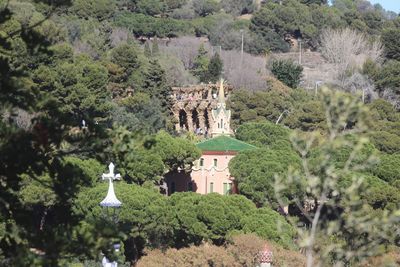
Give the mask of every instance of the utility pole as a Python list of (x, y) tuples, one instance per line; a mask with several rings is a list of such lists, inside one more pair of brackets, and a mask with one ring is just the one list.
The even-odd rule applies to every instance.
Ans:
[(244, 39), (244, 30), (242, 29), (240, 30), (241, 34), (241, 50), (240, 67), (240, 85), (242, 85), (242, 71), (243, 61)]
[(315, 84), (315, 97), (317, 95), (318, 91), (318, 86), (322, 84), (322, 81), (316, 81)]
[(364, 105), (365, 103), (365, 90), (363, 87), (362, 92), (362, 101)]
[(302, 63), (302, 39), (300, 38), (298, 39), (299, 47), (299, 65), (303, 64)]

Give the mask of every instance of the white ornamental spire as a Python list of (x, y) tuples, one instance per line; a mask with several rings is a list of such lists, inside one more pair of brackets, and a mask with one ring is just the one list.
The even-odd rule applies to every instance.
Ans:
[(222, 77), (220, 80), (220, 85), (218, 97), (218, 103), (223, 104), (225, 104), (225, 98), (224, 85), (224, 81)]
[(104, 180), (108, 179), (109, 181), (109, 186), (107, 196), (99, 203), (103, 207), (120, 207), (122, 204), (117, 198), (115, 194), (113, 184), (113, 180), (120, 179), (122, 175), (118, 174), (114, 174), (114, 167), (115, 167), (113, 163), (109, 163), (109, 173), (104, 174), (102, 175), (102, 179)]

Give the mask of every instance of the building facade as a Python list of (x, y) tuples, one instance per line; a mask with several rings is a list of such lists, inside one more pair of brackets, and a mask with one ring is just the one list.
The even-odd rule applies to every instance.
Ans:
[(185, 171), (168, 173), (165, 177), (168, 189), (168, 195), (177, 192), (183, 192), (190, 191), (202, 194), (213, 193), (217, 193), (225, 195), (238, 192), (234, 179), (231, 175), (229, 169), (229, 161), (233, 158), (241, 151), (256, 149), (256, 147), (238, 140), (227, 135), (219, 135), (219, 136), (212, 138), (197, 144), (197, 146), (202, 152), (201, 158), (195, 161), (190, 173), (184, 172)]
[(165, 181), (167, 185), (169, 195), (175, 192), (183, 192), (190, 191), (202, 194), (213, 193), (217, 193), (225, 195), (238, 192), (234, 179), (230, 174), (229, 169), (229, 162), (238, 152), (257, 148), (232, 137), (233, 133), (230, 127), (230, 123), (231, 111), (226, 109), (223, 81), (221, 79), (218, 95), (218, 101), (214, 108), (210, 112), (211, 116), (210, 133), (213, 137), (197, 144), (197, 146), (202, 152), (201, 158), (195, 162), (190, 173), (184, 172), (174, 172), (170, 173), (165, 176)]

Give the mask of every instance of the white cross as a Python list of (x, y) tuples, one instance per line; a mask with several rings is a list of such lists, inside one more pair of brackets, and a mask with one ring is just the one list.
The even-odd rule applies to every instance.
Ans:
[(114, 174), (114, 170), (115, 166), (112, 162), (109, 165), (109, 173), (104, 173), (102, 174), (102, 178), (103, 180), (110, 179), (111, 181), (115, 180), (119, 180), (121, 179), (121, 175), (118, 173), (119, 174)]

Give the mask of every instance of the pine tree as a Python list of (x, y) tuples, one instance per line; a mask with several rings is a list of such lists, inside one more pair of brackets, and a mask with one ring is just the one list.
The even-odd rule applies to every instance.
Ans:
[(194, 75), (199, 78), (200, 82), (208, 82), (208, 68), (210, 61), (207, 50), (205, 49), (204, 44), (201, 44), (199, 48), (198, 53), (194, 61), (194, 65), (192, 71), (193, 75)]
[(218, 53), (215, 53), (211, 59), (208, 66), (208, 80), (214, 83), (217, 82), (221, 75), (223, 68), (223, 63)]
[(303, 67), (289, 60), (278, 60), (272, 62), (272, 67), (271, 71), (276, 78), (288, 86), (292, 88), (297, 88), (300, 82), (302, 75)]
[(150, 67), (146, 75), (144, 83), (144, 87), (147, 93), (152, 97), (156, 98), (160, 100), (163, 112), (167, 112), (170, 108), (172, 103), (170, 98), (171, 92), (171, 88), (167, 84), (165, 72), (160, 65), (157, 60), (150, 60)]

